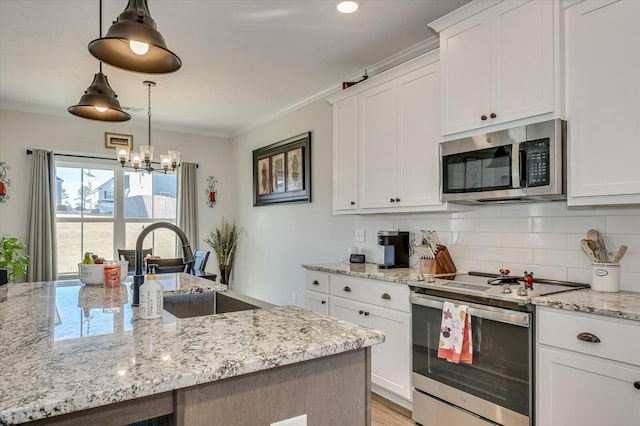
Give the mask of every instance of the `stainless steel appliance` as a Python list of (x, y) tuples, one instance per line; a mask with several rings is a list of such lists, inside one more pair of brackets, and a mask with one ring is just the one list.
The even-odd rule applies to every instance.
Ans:
[(393, 231), (379, 231), (377, 235), (378, 239), (378, 245), (380, 246), (383, 263), (378, 264), (379, 268), (409, 268), (409, 232)]
[[(587, 287), (583, 284), (543, 280), (502, 276), (470, 272), (469, 274), (459, 274), (450, 279), (436, 279), (431, 283), (423, 281), (410, 282), (412, 310), (413, 398), (413, 420), (425, 426), (446, 425), (482, 426), (499, 424), (512, 426), (533, 425), (534, 329), (534, 310), (530, 300), (537, 296)], [(442, 317), (442, 308), (445, 301), (468, 305), (472, 328), (473, 360), (471, 364), (455, 364), (437, 357)]]
[(440, 143), (441, 171), (441, 188), (442, 200), (466, 204), (549, 201), (566, 199), (566, 121), (557, 119), (480, 135)]

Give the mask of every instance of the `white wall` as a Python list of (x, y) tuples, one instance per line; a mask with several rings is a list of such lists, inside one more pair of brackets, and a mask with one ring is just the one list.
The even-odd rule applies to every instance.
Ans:
[[(146, 126), (140, 127), (124, 123), (113, 123), (94, 121), (71, 116), (59, 117), (0, 109), (0, 161), (4, 161), (11, 167), (7, 176), (11, 181), (11, 186), (6, 189), (11, 198), (0, 205), (0, 233), (11, 234), (25, 241), (27, 221), (26, 214), (30, 175), (31, 157), (26, 155), (26, 150), (30, 148), (42, 148), (60, 152), (93, 155), (106, 157), (115, 156), (115, 151), (104, 147), (104, 132), (133, 134), (134, 150), (148, 142)], [(198, 242), (191, 242), (193, 248), (211, 249), (202, 240), (221, 220), (222, 216), (233, 217), (235, 212), (233, 163), (230, 161), (231, 153), (230, 141), (226, 139), (177, 133), (152, 129), (152, 144), (158, 153), (174, 148), (182, 152), (181, 160), (200, 164), (197, 173), (198, 188), (202, 196), (198, 201), (199, 229), (200, 237)], [(210, 175), (217, 177), (218, 201), (214, 208), (210, 208), (206, 205), (207, 197), (205, 193), (206, 179)], [(214, 272), (218, 270), (213, 252), (206, 270)]]
[[(304, 306), (304, 271), (300, 268), (303, 263), (327, 262), (346, 258), (347, 247), (352, 244), (355, 217), (349, 216), (333, 216), (332, 208), (332, 108), (326, 101), (318, 101), (234, 138), (232, 148), (237, 184), (237, 224), (245, 228), (246, 234), (241, 241), (236, 256), (232, 281), (233, 289), (276, 304), (293, 304), (293, 293), (297, 293), (295, 303)], [(312, 131), (312, 203), (290, 204), (253, 207), (252, 158), (253, 150), (308, 131)]]
[[(596, 229), (602, 233), (609, 251), (616, 251), (623, 243), (630, 248), (621, 262), (621, 286), (623, 290), (640, 291), (640, 207), (582, 208), (568, 208), (565, 202), (546, 203), (475, 207), (467, 212), (444, 214), (358, 216), (356, 228), (365, 229), (366, 241), (358, 244), (370, 260), (380, 262), (375, 235), (377, 231), (398, 229), (412, 232), (411, 238), (420, 239), (420, 230), (436, 230), (442, 242), (448, 246), (458, 271), (496, 272), (501, 268), (507, 268), (517, 275), (525, 270), (534, 272), (536, 277), (590, 283), (590, 262), (580, 248), (580, 241), (589, 229)], [(418, 261), (412, 256), (411, 265)]]

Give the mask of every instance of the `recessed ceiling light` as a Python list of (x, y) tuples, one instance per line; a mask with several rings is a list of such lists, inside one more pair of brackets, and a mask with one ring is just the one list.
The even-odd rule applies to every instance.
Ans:
[(359, 6), (359, 2), (354, 0), (346, 0), (344, 1), (340, 1), (336, 6), (338, 11), (346, 14), (356, 12)]

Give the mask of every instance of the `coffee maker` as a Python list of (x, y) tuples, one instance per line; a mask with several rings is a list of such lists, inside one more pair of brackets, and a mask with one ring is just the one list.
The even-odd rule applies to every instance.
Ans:
[(383, 263), (377, 265), (380, 268), (409, 268), (409, 232), (393, 231), (379, 231), (377, 235), (378, 239), (378, 245), (381, 247)]

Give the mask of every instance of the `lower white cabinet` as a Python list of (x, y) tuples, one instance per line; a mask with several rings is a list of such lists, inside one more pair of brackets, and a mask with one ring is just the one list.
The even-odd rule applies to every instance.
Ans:
[(372, 346), (371, 355), (372, 361), (371, 371), (374, 390), (385, 392), (384, 396), (393, 398), (402, 405), (408, 406), (412, 398), (411, 377), (411, 315), (408, 286), (404, 285), (337, 274), (333, 274), (308, 270), (306, 274), (306, 306), (309, 310), (328, 315), (363, 326), (379, 330), (385, 332), (385, 343)]
[(537, 422), (538, 426), (585, 426), (595, 425), (640, 426), (640, 366), (638, 362), (638, 343), (640, 339), (640, 322), (608, 319), (600, 316), (543, 308), (538, 310), (538, 321)]

